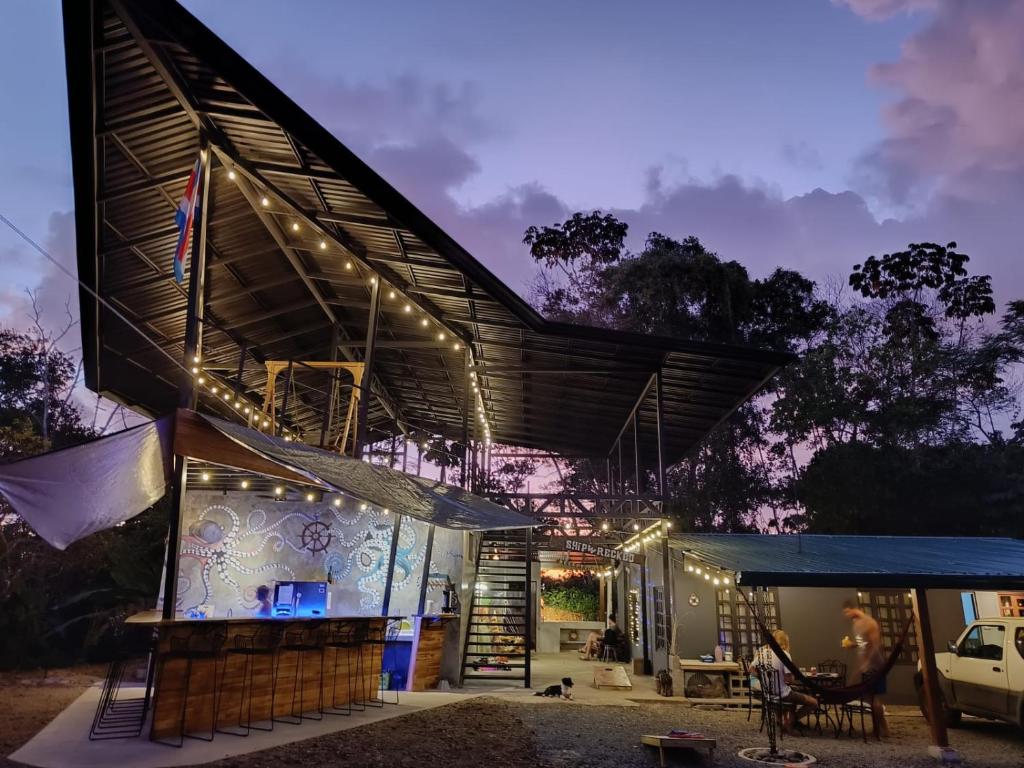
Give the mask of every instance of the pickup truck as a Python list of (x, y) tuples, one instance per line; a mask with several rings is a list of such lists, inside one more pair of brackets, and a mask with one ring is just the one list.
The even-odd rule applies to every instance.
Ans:
[[(935, 654), (942, 705), (942, 715), (948, 727), (956, 726), (964, 713), (987, 718), (1000, 720), (1024, 727), (1024, 618), (977, 619), (966, 627), (956, 642), (948, 642), (948, 652)], [(922, 681), (919, 671), (916, 679), (919, 696), (924, 712)]]

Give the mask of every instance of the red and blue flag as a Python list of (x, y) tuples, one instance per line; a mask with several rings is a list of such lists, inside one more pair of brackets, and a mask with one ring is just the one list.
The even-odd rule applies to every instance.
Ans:
[(175, 219), (179, 232), (173, 263), (175, 279), (179, 284), (184, 281), (185, 261), (189, 251), (194, 220), (199, 201), (199, 190), (202, 172), (202, 160), (198, 157), (192, 170), (183, 196), (175, 213)]

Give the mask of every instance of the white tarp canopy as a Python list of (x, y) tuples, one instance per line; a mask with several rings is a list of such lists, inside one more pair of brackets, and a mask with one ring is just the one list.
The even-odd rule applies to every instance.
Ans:
[(6, 464), (0, 464), (0, 490), (18, 515), (22, 517), (40, 537), (62, 551), (72, 543), (95, 532), (111, 528), (145, 511), (167, 492), (171, 478), (173, 416), (157, 420), (76, 446)]

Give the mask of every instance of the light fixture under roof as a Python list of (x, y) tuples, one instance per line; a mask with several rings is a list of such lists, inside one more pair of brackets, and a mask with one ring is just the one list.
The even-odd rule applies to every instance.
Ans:
[(268, 207), (270, 203), (269, 198), (265, 196), (264, 195), (261, 199), (261, 205), (264, 207)]

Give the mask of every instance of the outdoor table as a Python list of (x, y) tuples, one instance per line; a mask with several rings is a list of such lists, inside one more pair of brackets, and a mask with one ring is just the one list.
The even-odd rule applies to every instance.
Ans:
[(714, 761), (714, 751), (717, 745), (716, 739), (708, 738), (683, 738), (660, 735), (642, 735), (640, 740), (643, 745), (652, 746), (658, 748), (660, 768), (666, 768), (665, 749), (707, 749), (709, 763)]
[(710, 678), (719, 676), (723, 682), (725, 698), (731, 699), (733, 695), (732, 681), (734, 676), (741, 674), (741, 665), (736, 662), (703, 662), (698, 659), (679, 659), (679, 667), (683, 674), (683, 691), (684, 695), (690, 678), (698, 674), (702, 674)]

